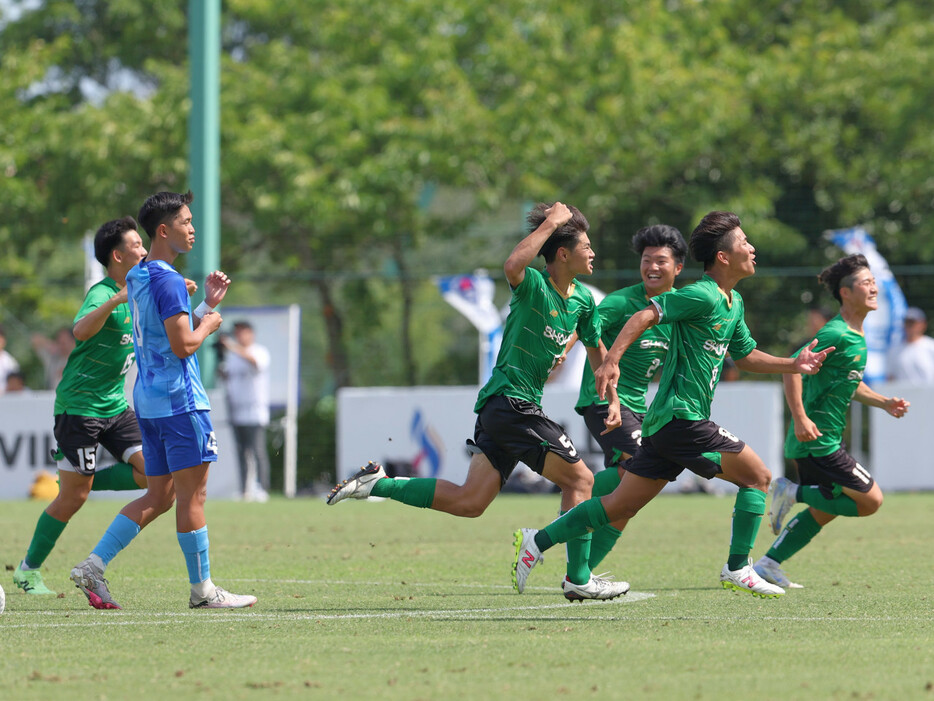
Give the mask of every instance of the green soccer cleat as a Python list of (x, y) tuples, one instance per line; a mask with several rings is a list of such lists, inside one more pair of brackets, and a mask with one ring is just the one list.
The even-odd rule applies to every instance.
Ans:
[(40, 570), (36, 569), (30, 570), (23, 570), (21, 562), (14, 571), (13, 576), (13, 581), (16, 586), (24, 590), (25, 593), (35, 595), (56, 595), (56, 593), (48, 588), (43, 581)]

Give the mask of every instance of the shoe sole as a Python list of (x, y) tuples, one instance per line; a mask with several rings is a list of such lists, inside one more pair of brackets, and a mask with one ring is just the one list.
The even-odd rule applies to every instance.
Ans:
[(740, 592), (749, 593), (758, 598), (769, 599), (778, 598), (784, 595), (777, 593), (771, 594), (767, 594), (753, 591), (744, 587), (742, 587), (731, 582), (721, 580), (721, 584), (723, 588), (729, 590), (731, 589)]
[(359, 481), (362, 477), (378, 473), (381, 468), (379, 464), (371, 462), (368, 465), (360, 469), (357, 473), (343, 481), (333, 488), (326, 501), (327, 505), (333, 505), (347, 498), (351, 498), (351, 495), (345, 495), (341, 496), (341, 492), (352, 482)]
[(609, 601), (620, 597), (629, 592), (628, 588), (625, 592), (620, 592), (620, 593), (605, 597), (590, 597), (582, 596), (578, 594), (565, 592), (564, 596), (568, 601), (578, 603), (586, 601)]
[(192, 609), (207, 609), (214, 610), (233, 609), (252, 608), (257, 601), (255, 600), (249, 604), (237, 605), (227, 605), (213, 606), (208, 604), (208, 602), (202, 602), (198, 604), (192, 604), (189, 600), (189, 607)]

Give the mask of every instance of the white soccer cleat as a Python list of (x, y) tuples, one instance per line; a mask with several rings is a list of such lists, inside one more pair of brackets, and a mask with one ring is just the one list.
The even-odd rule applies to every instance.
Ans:
[(798, 485), (783, 477), (776, 479), (772, 486), (772, 496), (771, 507), (769, 513), (769, 517), (771, 529), (775, 535), (780, 535), (784, 521), (790, 509), (796, 502), (796, 492)]
[(226, 609), (241, 608), (252, 607), (257, 601), (257, 597), (250, 595), (239, 595), (228, 592), (220, 587), (215, 587), (213, 594), (207, 597), (202, 598), (196, 597), (193, 592), (189, 602), (189, 608)]
[(543, 556), (533, 538), (539, 530), (524, 528), (514, 532), (514, 542), (516, 553), (512, 571), (514, 587), (519, 594), (523, 593), (527, 579), (533, 567), (543, 560)]
[(376, 481), (387, 476), (383, 466), (377, 463), (370, 461), (367, 465), (361, 468), (354, 475), (335, 486), (327, 497), (327, 505), (333, 505), (347, 498), (364, 499), (369, 496)]
[(791, 581), (784, 572), (779, 563), (766, 556), (762, 556), (753, 566), (754, 570), (766, 581), (784, 588), (789, 589), (803, 588), (803, 585)]
[(723, 588), (750, 592), (754, 597), (765, 598), (775, 598), (784, 595), (785, 591), (781, 587), (766, 581), (759, 576), (753, 567), (750, 559), (749, 563), (738, 570), (729, 570), (727, 563), (721, 570), (720, 579)]
[(575, 584), (567, 578), (561, 583), (565, 598), (570, 601), (581, 602), (587, 600), (610, 600), (626, 594), (630, 589), (629, 583), (624, 581), (615, 581), (612, 576), (605, 573), (600, 575), (592, 575), (589, 581), (582, 585)]

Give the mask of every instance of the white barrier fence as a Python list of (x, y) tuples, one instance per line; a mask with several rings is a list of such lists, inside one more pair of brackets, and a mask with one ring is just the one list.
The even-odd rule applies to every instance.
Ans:
[[(49, 451), (56, 446), (53, 429), (54, 391), (38, 391), (14, 396), (0, 395), (0, 499), (25, 498), (41, 469), (56, 475), (56, 465), (50, 458)], [(211, 466), (209, 473), (208, 492), (210, 498), (233, 498), (240, 494), (235, 440), (227, 419), (226, 403), (221, 392), (209, 392), (212, 409), (211, 416), (219, 446), (218, 462)], [(129, 501), (136, 492), (92, 492), (91, 498), (113, 498)], [(109, 464), (115, 461), (100, 448), (99, 464)]]
[[(346, 388), (338, 391), (338, 476), (341, 480), (368, 461), (411, 463), (420, 476), (439, 477), (461, 484), (466, 476), (469, 458), (464, 447), (465, 439), (473, 437), (477, 387), (417, 387), (409, 388)], [(913, 405), (907, 417), (896, 420), (877, 408), (870, 411), (871, 451), (867, 466), (884, 490), (934, 490), (934, 433), (925, 429), (934, 424), (934, 387), (891, 386), (879, 386), (879, 391), (909, 398)], [(718, 387), (711, 418), (751, 446), (762, 458), (775, 476), (783, 475), (784, 409), (780, 382), (725, 382)], [(602, 459), (580, 416), (573, 411), (578, 392), (547, 388), (543, 403), (545, 413), (565, 427), (569, 436), (593, 469), (602, 466)]]

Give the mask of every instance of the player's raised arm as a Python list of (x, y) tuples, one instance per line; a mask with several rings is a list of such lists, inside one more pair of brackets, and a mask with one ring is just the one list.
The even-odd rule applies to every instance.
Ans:
[(658, 311), (653, 304), (632, 315), (620, 331), (616, 339), (604, 358), (599, 368), (595, 370), (596, 390), (599, 397), (605, 399), (610, 388), (615, 390), (620, 375), (619, 362), (625, 352), (633, 342), (637, 340), (646, 330), (657, 323), (659, 318)]
[(572, 218), (572, 213), (568, 207), (560, 202), (555, 202), (553, 206), (545, 210), (546, 218), (539, 226), (516, 246), (504, 264), (504, 272), (511, 287), (515, 288), (523, 282), (525, 275), (525, 269), (532, 263), (544, 244), (553, 233)]

